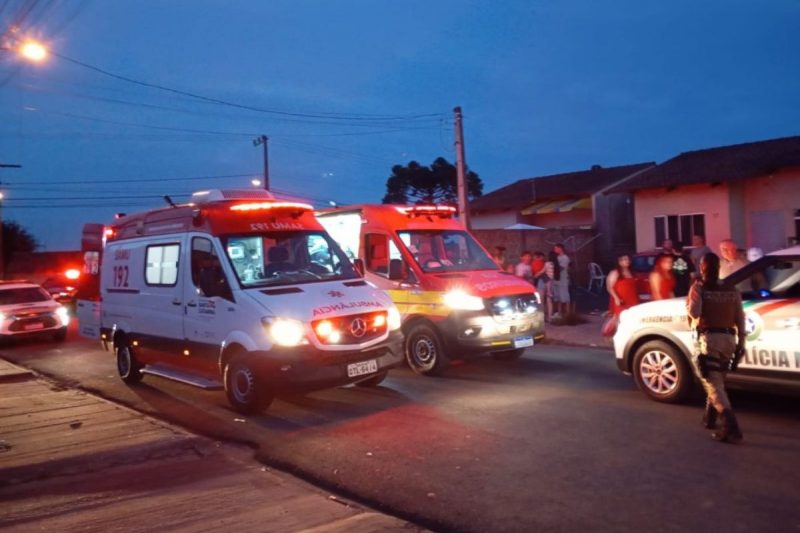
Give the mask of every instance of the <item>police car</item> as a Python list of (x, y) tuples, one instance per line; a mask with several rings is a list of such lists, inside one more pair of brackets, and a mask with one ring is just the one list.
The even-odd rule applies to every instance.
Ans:
[(70, 318), (67, 309), (54, 300), (50, 294), (37, 284), (24, 281), (6, 281), (0, 283), (0, 341), (18, 337), (40, 334), (50, 334), (56, 340), (60, 341), (65, 339)]
[[(800, 285), (800, 245), (771, 253), (733, 273), (726, 279), (740, 290), (745, 311), (747, 336), (746, 353), (740, 363), (738, 372), (728, 374), (728, 383), (744, 385), (765, 385), (771, 388), (800, 388)], [(639, 388), (651, 398), (657, 401), (674, 403), (683, 400), (692, 390), (695, 380), (689, 359), (695, 348), (695, 336), (689, 326), (685, 297), (644, 303), (623, 312), (614, 341), (615, 356), (618, 368), (626, 374), (632, 374)]]

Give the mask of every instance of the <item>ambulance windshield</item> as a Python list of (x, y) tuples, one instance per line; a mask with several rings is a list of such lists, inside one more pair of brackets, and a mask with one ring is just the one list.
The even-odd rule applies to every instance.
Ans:
[(418, 231), (402, 231), (398, 232), (399, 237), (424, 272), (453, 272), (477, 270), (498, 270), (497, 265), (477, 243), (467, 231), (447, 230), (422, 230)]
[(345, 255), (326, 233), (310, 231), (293, 231), (289, 232), (268, 232), (253, 234), (227, 236), (223, 240), (227, 254), (241, 286), (245, 288), (254, 287), (291, 285), (304, 283), (358, 278), (359, 275)]

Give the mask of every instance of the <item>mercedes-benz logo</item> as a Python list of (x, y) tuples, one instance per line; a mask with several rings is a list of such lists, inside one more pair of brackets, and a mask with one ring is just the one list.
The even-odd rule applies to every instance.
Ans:
[(366, 321), (360, 318), (356, 318), (351, 322), (350, 327), (350, 333), (356, 338), (360, 338), (365, 335), (367, 330), (367, 326)]

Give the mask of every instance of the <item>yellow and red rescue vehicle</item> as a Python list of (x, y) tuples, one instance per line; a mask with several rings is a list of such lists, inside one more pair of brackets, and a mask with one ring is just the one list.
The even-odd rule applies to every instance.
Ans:
[(318, 212), (317, 217), (328, 232), (354, 261), (362, 266), (367, 280), (388, 292), (402, 314), (406, 359), (412, 369), (419, 374), (438, 374), (448, 365), (449, 359), (460, 357), (465, 351), (492, 352), (497, 359), (515, 359), (544, 335), (544, 319), (536, 289), (529, 283), (502, 271), (485, 250), (454, 216), (456, 209), (451, 206), (429, 205), (406, 206), (390, 205), (357, 205)]

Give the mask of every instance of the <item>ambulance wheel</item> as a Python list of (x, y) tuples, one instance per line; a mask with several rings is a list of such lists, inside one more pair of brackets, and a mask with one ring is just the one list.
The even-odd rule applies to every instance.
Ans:
[(639, 347), (634, 356), (632, 372), (637, 385), (647, 396), (656, 401), (668, 403), (678, 403), (686, 399), (692, 388), (693, 375), (686, 359), (672, 344), (663, 341), (655, 340), (646, 343)]
[(423, 322), (413, 325), (405, 335), (405, 351), (407, 363), (415, 373), (423, 375), (440, 375), (448, 365), (449, 361), (444, 351), (442, 343), (436, 331), (429, 325)]
[(375, 387), (379, 385), (384, 381), (387, 376), (388, 372), (381, 372), (368, 379), (361, 381), (355, 383), (356, 386), (368, 388)]
[(256, 414), (267, 408), (273, 402), (273, 396), (265, 391), (263, 383), (258, 378), (245, 357), (240, 355), (235, 357), (225, 366), (224, 375), (224, 387), (229, 402), (235, 410), (243, 414)]
[(515, 349), (497, 352), (493, 352), (492, 356), (495, 360), (504, 361), (511, 361), (519, 359), (525, 352), (525, 348), (519, 348)]
[(63, 341), (66, 339), (67, 333), (67, 327), (62, 327), (52, 335), (53, 340), (59, 342)]
[(136, 358), (128, 342), (123, 338), (115, 343), (115, 348), (118, 372), (121, 379), (127, 384), (134, 384), (140, 382), (143, 376), (141, 371), (142, 366)]

